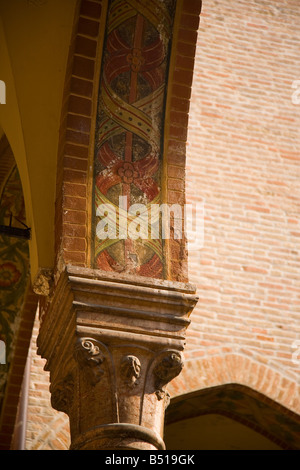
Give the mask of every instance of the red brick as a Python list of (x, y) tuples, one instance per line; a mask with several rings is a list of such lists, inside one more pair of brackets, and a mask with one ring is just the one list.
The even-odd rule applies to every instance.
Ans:
[(177, 53), (180, 55), (185, 56), (191, 59), (193, 59), (195, 56), (196, 47), (192, 44), (187, 43), (182, 41), (179, 41), (177, 47)]
[(75, 44), (75, 53), (81, 55), (92, 58), (96, 57), (97, 46), (97, 42), (93, 40), (86, 38), (82, 36), (77, 36)]
[(172, 190), (183, 191), (184, 191), (184, 180), (181, 180), (168, 178), (168, 182), (167, 185), (168, 189)]
[(87, 19), (82, 17), (79, 19), (78, 26), (78, 33), (81, 34), (95, 38), (99, 37), (98, 36), (99, 30), (99, 23), (90, 19)]
[(202, 4), (202, 0), (183, 0), (183, 4), (182, 8), (183, 12), (190, 13), (188, 14), (200, 15)]
[(186, 159), (186, 158), (185, 154), (176, 154), (172, 152), (169, 152), (167, 156), (168, 165), (169, 164), (170, 164), (178, 166), (185, 167)]
[(63, 242), (64, 249), (68, 251), (77, 252), (85, 252), (86, 250), (86, 240), (82, 238), (77, 238), (71, 237), (73, 238), (64, 237)]
[(168, 176), (172, 178), (176, 178), (183, 179), (184, 181), (185, 175), (185, 169), (176, 166), (170, 165), (168, 167)]
[(188, 57), (178, 54), (177, 54), (175, 63), (175, 67), (179, 68), (180, 69), (193, 70), (194, 68), (194, 64), (195, 60), (194, 57)]
[(91, 119), (86, 117), (70, 114), (68, 114), (67, 119), (67, 127), (74, 130), (85, 133), (89, 133), (91, 125)]
[(63, 204), (63, 208), (66, 209), (72, 209), (76, 210), (85, 211), (86, 209), (86, 199), (84, 198), (68, 196), (64, 196)]
[(73, 75), (83, 79), (88, 79), (92, 80), (94, 78), (95, 62), (92, 60), (82, 57), (78, 56), (74, 56), (73, 69)]
[(79, 224), (85, 224), (86, 222), (86, 213), (85, 211), (75, 210), (65, 210), (64, 213), (63, 219), (64, 223)]
[(64, 167), (70, 169), (78, 170), (82, 171), (86, 171), (88, 166), (88, 163), (86, 159), (76, 158), (74, 158), (66, 156), (64, 159)]
[(92, 104), (91, 100), (76, 96), (72, 95), (71, 95), (69, 99), (69, 105), (68, 109), (70, 113), (78, 114), (86, 116), (90, 117), (92, 109)]
[(190, 86), (186, 86), (174, 83), (172, 87), (172, 92), (173, 96), (174, 96), (181, 99), (185, 99), (189, 100), (191, 95), (191, 90)]
[(89, 136), (90, 135), (79, 132), (78, 132), (68, 129), (66, 132), (65, 138), (66, 142), (84, 145), (87, 146), (89, 145)]
[(252, 266), (245, 266), (243, 267), (244, 271), (249, 272), (261, 274), (267, 274), (268, 272), (267, 270)]
[(171, 102), (171, 109), (185, 113), (188, 113), (190, 105), (190, 103), (188, 99), (180, 98), (176, 97), (172, 97)]
[(175, 124), (177, 125), (171, 125), (169, 129), (170, 137), (184, 142), (187, 140), (187, 128), (186, 126), (182, 126)]
[(184, 142), (179, 142), (175, 140), (171, 139), (169, 139), (168, 144), (168, 153), (171, 154), (182, 156), (185, 156), (186, 148), (186, 143)]
[(71, 79), (70, 88), (70, 92), (76, 95), (81, 95), (88, 98), (92, 98), (93, 92), (93, 82), (91, 81), (81, 79), (76, 77), (72, 77)]
[(64, 252), (64, 259), (66, 263), (75, 264), (76, 266), (83, 265), (86, 263), (86, 253), (82, 252), (70, 252), (66, 250)]
[(185, 195), (180, 191), (169, 190), (168, 193), (168, 204), (184, 204), (185, 202)]
[(80, 16), (84, 16), (95, 19), (100, 19), (101, 13), (101, 4), (86, 0), (81, 1)]
[(63, 176), (64, 181), (67, 182), (77, 184), (86, 184), (87, 180), (87, 176), (86, 172), (73, 170), (69, 169), (64, 169)]
[(85, 197), (86, 197), (86, 185), (67, 183), (68, 182), (64, 183), (64, 191), (63, 191), (66, 196)]
[(68, 143), (66, 143), (64, 149), (65, 155), (72, 156), (84, 159), (87, 159), (89, 154), (88, 149), (88, 147), (84, 146), (77, 145)]
[(63, 235), (67, 237), (72, 237), (85, 238), (86, 236), (86, 227), (85, 225), (71, 224), (73, 225), (68, 224), (64, 224), (63, 227)]
[(189, 43), (193, 45), (196, 43), (197, 39), (197, 32), (196, 30), (180, 29), (179, 28), (178, 37), (178, 38), (180, 41)]
[(174, 72), (173, 77), (174, 82), (177, 83), (182, 84), (186, 86), (190, 86), (192, 85), (193, 71), (191, 70), (188, 71), (186, 70), (175, 68)]

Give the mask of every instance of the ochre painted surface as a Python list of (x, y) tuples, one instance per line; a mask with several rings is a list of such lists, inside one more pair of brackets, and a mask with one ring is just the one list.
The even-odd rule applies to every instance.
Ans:
[(0, 123), (11, 145), (19, 170), (23, 188), (26, 210), (27, 224), (32, 230), (32, 239), (30, 243), (30, 254), (33, 279), (38, 267), (52, 267), (54, 259), (54, 215), (56, 171), (58, 138), (64, 82), (75, 9), (77, 0), (56, 0), (40, 3), (35, 3), (22, 0), (15, 2), (0, 0), (0, 61), (1, 65), (0, 78), (7, 84), (7, 94), (6, 105), (0, 105)]

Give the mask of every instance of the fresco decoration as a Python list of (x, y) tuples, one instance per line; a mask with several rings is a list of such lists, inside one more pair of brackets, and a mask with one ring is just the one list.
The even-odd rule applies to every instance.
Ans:
[[(6, 342), (6, 367), (2, 366), (0, 373), (0, 403), (5, 381), (4, 373), (7, 373), (12, 354), (12, 349), (14, 337), (19, 325), (21, 311), (24, 301), (26, 291), (29, 281), (29, 249), (27, 240), (9, 237), (5, 235), (0, 235), (0, 337)], [(0, 196), (0, 225), (9, 225), (11, 216), (13, 214), (12, 226), (23, 228), (22, 223), (26, 223), (24, 202), (20, 177), (16, 166), (14, 166), (7, 179)]]
[[(106, 271), (123, 272), (162, 279), (164, 269), (162, 237), (152, 240), (150, 235), (133, 239), (129, 236), (119, 239), (120, 229), (118, 222), (122, 219), (122, 213), (135, 204), (142, 204), (149, 209), (151, 204), (160, 204), (161, 198), (162, 151), (163, 141), (164, 110), (170, 46), (172, 34), (173, 19), (175, 14), (176, 0), (141, 0), (110, 0), (108, 10), (105, 41), (100, 82), (95, 141), (94, 208), (93, 231), (94, 267)], [(116, 238), (99, 239), (96, 235), (96, 226), (102, 218), (95, 215), (100, 204), (111, 204), (115, 207), (117, 215), (117, 227)], [(119, 196), (126, 197), (127, 207), (119, 205)], [(134, 213), (128, 221), (128, 226), (140, 213)]]

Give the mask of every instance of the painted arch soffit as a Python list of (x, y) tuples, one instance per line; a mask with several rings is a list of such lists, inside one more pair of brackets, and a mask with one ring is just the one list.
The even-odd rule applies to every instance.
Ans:
[[(104, 51), (101, 70), (95, 140), (94, 181), (94, 213), (101, 204), (110, 204), (119, 211), (119, 197), (125, 198), (124, 211), (135, 204), (142, 204), (146, 207), (161, 203), (163, 137), (166, 91), (173, 23), (176, 9), (176, 0), (146, 2), (110, 0), (108, 10)], [(151, 239), (147, 236), (136, 239), (105, 238), (99, 239), (95, 234), (93, 247), (94, 257), (94, 267), (108, 271), (121, 272), (157, 278), (162, 278), (164, 269), (163, 244), (161, 239)], [(102, 217), (94, 217), (92, 233), (96, 234), (96, 227)], [(120, 221), (117, 225), (117, 236), (122, 229)]]
[[(20, 321), (25, 298), (30, 279), (30, 269), (28, 239), (14, 238), (4, 234), (0, 234), (0, 336), (6, 347), (5, 361), (0, 367), (0, 404), (2, 400), (8, 372), (13, 355), (14, 342)], [(0, 167), (0, 225), (9, 226), (12, 222), (15, 227), (22, 228), (26, 221), (25, 207), (20, 176), (12, 152), (5, 136), (0, 141), (1, 160)]]

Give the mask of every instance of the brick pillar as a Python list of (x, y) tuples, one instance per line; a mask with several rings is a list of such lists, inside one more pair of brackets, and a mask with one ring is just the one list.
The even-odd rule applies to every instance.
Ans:
[[(142, 203), (148, 210), (153, 205), (176, 203), (184, 208), (185, 147), (189, 101), (201, 0), (195, 0), (127, 0), (82, 0), (79, 4), (68, 64), (58, 157), (56, 215), (56, 263), (52, 285), (47, 286), (49, 294), (41, 309), (41, 326), (38, 340), (39, 354), (46, 358), (51, 380), (52, 406), (70, 415), (72, 449), (164, 449), (162, 435), (165, 407), (168, 402), (167, 385), (182, 370), (186, 328), (189, 323), (189, 316), (196, 302), (194, 288), (187, 283), (185, 238), (174, 240), (174, 225), (171, 219), (170, 240), (165, 240), (161, 232), (156, 239), (120, 237), (120, 211), (118, 215), (117, 237), (113, 239), (100, 238), (98, 228), (102, 220), (98, 210), (101, 205), (109, 204), (118, 210), (121, 198), (126, 198), (128, 206), (124, 210)], [(151, 233), (148, 224), (145, 233)]]

